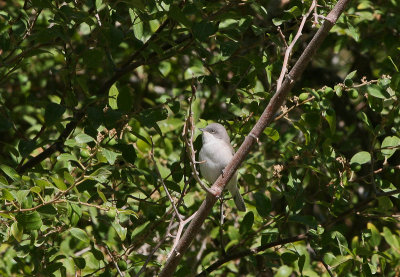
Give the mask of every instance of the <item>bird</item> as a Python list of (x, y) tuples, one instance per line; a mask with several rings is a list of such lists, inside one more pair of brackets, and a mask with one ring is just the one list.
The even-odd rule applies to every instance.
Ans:
[[(224, 126), (218, 123), (211, 123), (204, 128), (200, 128), (202, 135), (202, 147), (199, 154), (200, 171), (202, 175), (209, 183), (213, 184), (221, 174), (225, 168), (233, 158), (235, 152), (230, 142), (229, 136)], [(237, 184), (237, 171), (235, 173), (229, 182), (226, 187), (233, 197), (234, 203), (239, 211), (246, 211), (245, 203), (239, 191)]]

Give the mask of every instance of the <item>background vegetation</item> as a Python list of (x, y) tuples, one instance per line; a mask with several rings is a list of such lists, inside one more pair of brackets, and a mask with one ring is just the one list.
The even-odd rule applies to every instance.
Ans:
[[(308, 11), (312, 1), (254, 0), (250, 1), (94, 0), (73, 1), (28, 0), (0, 2), (0, 276), (157, 276), (171, 249), (178, 230), (183, 224), (177, 217), (167, 193), (171, 195), (180, 214), (187, 220), (197, 209), (206, 196), (193, 177), (182, 134), (190, 105), (196, 126), (203, 127), (209, 122), (220, 122), (226, 126), (237, 149), (259, 117), (275, 90), (286, 48), (296, 34), (302, 16)], [(397, 0), (359, 1), (352, 2), (330, 33), (274, 122), (265, 132), (239, 171), (241, 190), (246, 202), (247, 212), (238, 212), (228, 195), (216, 205), (178, 268), (176, 276), (195, 276), (225, 257), (238, 253), (238, 257), (208, 271), (209, 276), (396, 276), (400, 273), (399, 190), (400, 174), (399, 57), (400, 5)], [(290, 65), (298, 57), (336, 1), (320, 0), (293, 50)], [(194, 135), (195, 150), (201, 148), (197, 129)], [(196, 91), (192, 99), (192, 84)]]

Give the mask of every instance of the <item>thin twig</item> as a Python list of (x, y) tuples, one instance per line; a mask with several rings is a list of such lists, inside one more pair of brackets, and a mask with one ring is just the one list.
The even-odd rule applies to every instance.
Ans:
[(277, 30), (279, 35), (280, 35), (281, 40), (284, 42), (286, 49), (288, 48), (288, 47), (285, 36), (284, 35), (282, 32), (281, 28), (278, 26)]
[(146, 269), (147, 265), (151, 260), (151, 259), (154, 254), (161, 246), (170, 235), (170, 232), (176, 215), (175, 212), (172, 216), (166, 232), (164, 236), (163, 237), (152, 250), (147, 257), (145, 262), (139, 271), (135, 276), (135, 277), (139, 277), (144, 271)]
[(276, 121), (287, 115), (287, 114), (295, 108), (302, 105), (315, 99), (315, 97), (313, 96), (309, 98), (299, 103), (300, 102), (296, 102), (296, 104), (294, 105), (282, 112), (282, 114), (281, 114), (274, 119), (274, 121)]
[(288, 70), (288, 62), (291, 55), (292, 50), (295, 44), (299, 38), (302, 34), (302, 31), (304, 27), (306, 21), (316, 5), (316, 0), (313, 0), (313, 1), (308, 11), (303, 17), (301, 23), (297, 32), (293, 40), (287, 48), (285, 52), (284, 60), (279, 78), (277, 82), (277, 89), (278, 91), (281, 87), (282, 83)]
[(120, 270), (118, 265), (114, 258), (114, 257), (109, 249), (107, 245), (105, 245), (105, 249), (106, 249), (108, 254), (112, 260), (117, 270), (121, 277), (124, 277), (125, 276), (123, 272), (120, 271), (122, 270)]
[(191, 87), (192, 89), (192, 95), (189, 99), (188, 113), (183, 129), (182, 136), (184, 140), (189, 158), (189, 163), (191, 167), (192, 171), (192, 175), (202, 188), (206, 191), (214, 195), (216, 195), (214, 191), (207, 187), (200, 178), (198, 172), (196, 168), (197, 163), (195, 159), (195, 152), (193, 144), (194, 129), (195, 127), (193, 119), (193, 114), (191, 106), (194, 99), (195, 99), (196, 89), (195, 85), (192, 83)]
[(179, 242), (184, 228), (186, 224), (188, 224), (195, 216), (197, 212), (194, 213), (194, 214), (185, 220), (181, 221), (179, 224), (178, 230), (175, 237), (174, 243), (170, 252), (168, 255), (169, 258), (175, 251), (177, 253), (175, 254), (179, 256), (181, 254), (177, 251), (176, 250), (176, 246), (177, 246)]
[(245, 256), (254, 255), (258, 253), (266, 250), (272, 247), (282, 245), (307, 239), (307, 235), (306, 234), (302, 234), (300, 235), (275, 241), (255, 248), (241, 251), (234, 253), (232, 253), (224, 257), (217, 261), (197, 275), (196, 276), (196, 277), (207, 276), (221, 265), (229, 261), (237, 259)]
[(58, 193), (56, 195), (53, 199), (46, 202), (44, 202), (36, 206), (29, 208), (19, 208), (16, 210), (12, 210), (8, 211), (4, 210), (1, 210), (1, 213), (9, 214), (14, 213), (27, 212), (34, 211), (44, 206), (60, 202), (64, 202), (64, 200), (60, 200), (60, 198), (66, 195), (70, 191), (77, 186), (86, 180), (83, 176), (82, 178), (78, 179), (78, 181), (72, 185), (67, 189), (65, 191), (61, 191)]
[(150, 137), (152, 147), (151, 152), (151, 157), (154, 164), (155, 169), (158, 176), (161, 182), (174, 210), (174, 211), (178, 218), (181, 223), (183, 220), (183, 218), (178, 211), (174, 201), (168, 190), (167, 186), (166, 186), (164, 181), (159, 170), (156, 162), (154, 156), (154, 145), (152, 137)]

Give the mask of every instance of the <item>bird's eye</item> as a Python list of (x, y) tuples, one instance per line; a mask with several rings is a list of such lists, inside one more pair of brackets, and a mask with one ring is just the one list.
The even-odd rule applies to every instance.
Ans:
[(211, 130), (211, 133), (215, 133), (215, 130)]

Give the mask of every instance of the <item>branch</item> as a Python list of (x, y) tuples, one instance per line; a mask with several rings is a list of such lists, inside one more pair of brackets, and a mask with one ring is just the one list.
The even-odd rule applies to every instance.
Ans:
[(189, 157), (189, 163), (191, 167), (192, 171), (192, 175), (202, 188), (209, 193), (214, 194), (214, 192), (203, 183), (199, 176), (198, 172), (196, 168), (196, 163), (202, 163), (200, 162), (196, 162), (195, 157), (195, 152), (193, 144), (194, 129), (195, 127), (193, 117), (192, 106), (192, 102), (196, 96), (196, 88), (194, 84), (194, 79), (191, 86), (192, 91), (192, 95), (188, 101), (189, 108), (188, 106), (188, 113), (183, 129), (182, 135), (186, 148), (187, 153)]
[(174, 222), (174, 221), (176, 214), (173, 214), (169, 224), (166, 232), (164, 236), (157, 244), (152, 250), (147, 257), (145, 262), (139, 271), (135, 276), (135, 277), (139, 277), (145, 270), (147, 266), (154, 254), (161, 246), (168, 237), (170, 234), (171, 229)]
[(323, 225), (324, 228), (328, 228), (347, 217), (348, 216), (364, 210), (369, 206), (367, 205), (380, 197), (391, 196), (398, 194), (400, 194), (400, 189), (395, 189), (397, 190), (393, 190), (385, 192), (380, 192), (376, 193), (376, 196), (373, 196), (361, 202), (350, 209), (345, 211), (335, 218), (327, 222)]
[(116, 260), (115, 260), (113, 255), (109, 249), (109, 248), (106, 244), (105, 246), (105, 250), (106, 248), (107, 252), (115, 266), (120, 276), (123, 277), (126, 275), (122, 272), (121, 271), (118, 265)]
[(213, 271), (217, 269), (218, 267), (227, 262), (233, 260), (243, 257), (256, 254), (265, 250), (272, 247), (300, 241), (308, 239), (306, 234), (302, 234), (292, 237), (275, 241), (258, 247), (257, 248), (240, 251), (239, 252), (228, 255), (217, 261), (210, 266), (195, 277), (207, 276)]
[(167, 186), (166, 186), (164, 181), (158, 168), (154, 155), (154, 145), (152, 137), (150, 137), (152, 149), (151, 147), (151, 154), (150, 154), (157, 174), (168, 197), (174, 210), (174, 211), (180, 222), (183, 221), (183, 217), (182, 216), (178, 211), (174, 201), (168, 190)]
[[(303, 17), (301, 23), (297, 32), (294, 38), (290, 44), (287, 48), (285, 52), (284, 60), (281, 71), (280, 76), (278, 79), (277, 84), (277, 90), (279, 90), (281, 86), (286, 73), (287, 73), (288, 61), (291, 55), (292, 50), (295, 44), (299, 38), (302, 34), (302, 31), (304, 27), (306, 21), (316, 5), (316, 0), (313, 0), (313, 1), (308, 11)], [(286, 43), (285, 39), (279, 27), (278, 30), (283, 38), (283, 41)]]
[(217, 200), (217, 198), (222, 192), (225, 186), (231, 178), (249, 153), (253, 144), (256, 142), (263, 131), (272, 121), (277, 111), (294, 85), (294, 81), (299, 79), (308, 64), (317, 50), (320, 46), (339, 17), (344, 10), (345, 6), (350, 0), (339, 0), (322, 25), (291, 70), (287, 77), (280, 88), (271, 99), (268, 105), (258, 121), (240, 147), (229, 164), (224, 170), (224, 176), (220, 176), (213, 185), (211, 190), (218, 192), (217, 196), (208, 193), (206, 197), (186, 231), (179, 242), (174, 252), (168, 259), (164, 267), (160, 273), (159, 277), (172, 276), (182, 257), (188, 248), (193, 239), (200, 230), (203, 223), (211, 211), (213, 206)]
[(60, 150), (64, 144), (64, 142), (74, 130), (78, 124), (80, 120), (84, 117), (84, 113), (82, 112), (78, 112), (72, 120), (66, 126), (64, 130), (53, 144), (48, 148), (38, 155), (31, 159), (16, 170), (20, 174), (24, 173), (26, 170), (31, 168), (38, 164), (44, 160), (49, 157), (58, 150)]

